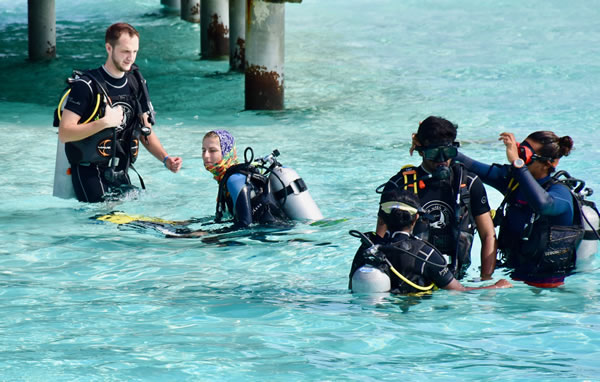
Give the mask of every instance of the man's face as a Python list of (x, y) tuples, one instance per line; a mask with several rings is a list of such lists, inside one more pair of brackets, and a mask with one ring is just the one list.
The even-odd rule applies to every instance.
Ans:
[(111, 61), (115, 68), (121, 72), (128, 72), (135, 61), (139, 48), (139, 38), (136, 36), (131, 37), (128, 33), (122, 33), (114, 47), (107, 43), (106, 46), (110, 61)]

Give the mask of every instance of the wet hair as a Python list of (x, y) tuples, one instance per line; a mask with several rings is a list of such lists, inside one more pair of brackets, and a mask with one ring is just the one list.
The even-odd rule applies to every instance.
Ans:
[[(404, 230), (412, 225), (416, 219), (416, 215), (404, 210), (398, 209), (393, 209), (389, 214), (385, 213), (380, 207), (378, 214), (385, 224), (390, 232), (394, 232)], [(397, 201), (408, 205), (418, 210), (421, 208), (418, 196), (413, 192), (408, 191), (398, 187), (393, 187), (392, 189), (384, 191), (382, 194), (380, 204), (391, 201)]]
[(420, 144), (424, 146), (429, 146), (433, 144), (444, 144), (456, 141), (455, 140), (457, 135), (457, 125), (441, 117), (434, 116), (430, 116), (420, 123), (416, 136)]
[(573, 139), (569, 136), (558, 137), (555, 133), (548, 131), (537, 131), (531, 134), (526, 138), (541, 144), (543, 145), (536, 154), (545, 157), (556, 159), (564, 156), (568, 156), (573, 148)]
[(114, 47), (123, 33), (127, 33), (131, 37), (135, 36), (139, 38), (139, 33), (134, 27), (127, 23), (115, 23), (108, 27), (106, 31), (105, 38), (105, 42), (110, 44), (113, 48)]

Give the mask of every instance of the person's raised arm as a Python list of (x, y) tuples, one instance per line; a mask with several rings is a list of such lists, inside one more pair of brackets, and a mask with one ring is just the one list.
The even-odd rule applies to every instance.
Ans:
[(463, 164), (467, 170), (479, 176), (484, 183), (489, 185), (502, 192), (504, 192), (504, 187), (506, 182), (507, 170), (505, 167), (494, 165), (489, 165), (475, 160), (467, 156), (460, 151), (455, 158), (455, 160)]

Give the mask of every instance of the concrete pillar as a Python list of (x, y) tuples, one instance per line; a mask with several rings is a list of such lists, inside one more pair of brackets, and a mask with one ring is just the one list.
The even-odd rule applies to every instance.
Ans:
[(161, 0), (161, 3), (166, 11), (170, 13), (177, 14), (180, 12), (182, 0)]
[(229, 0), (229, 7), (230, 29), (230, 47), (229, 51), (230, 63), (230, 70), (244, 72), (245, 56), (245, 49), (246, 19), (247, 0)]
[(29, 58), (32, 60), (38, 60), (51, 59), (56, 57), (56, 27), (55, 0), (28, 0), (28, 38)]
[(245, 108), (249, 110), (280, 110), (284, 108), (284, 38), (285, 2), (278, 3), (266, 2), (262, 0), (248, 0), (248, 20), (246, 34), (245, 90)]
[(201, 9), (201, 58), (212, 60), (227, 60), (229, 53), (229, 11), (228, 0), (202, 0)]
[(201, 0), (181, 0), (181, 19), (194, 23), (200, 23), (200, 14)]

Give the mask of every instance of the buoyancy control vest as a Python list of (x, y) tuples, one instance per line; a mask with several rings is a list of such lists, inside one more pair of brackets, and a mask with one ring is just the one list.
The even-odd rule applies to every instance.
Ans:
[[(276, 150), (264, 157), (254, 160), (254, 152), (249, 146), (244, 152), (244, 163), (230, 167), (223, 178), (219, 183), (219, 189), (217, 201), (216, 220), (220, 221), (225, 211), (229, 210), (237, 222), (280, 223), (291, 220), (316, 221), (323, 219), (321, 212), (309, 193), (308, 188), (302, 178), (291, 168), (282, 166), (276, 158), (281, 154)], [(241, 191), (251, 193), (246, 197), (250, 199), (250, 208), (240, 209), (239, 213), (250, 214), (253, 216), (235, 216), (234, 202), (227, 188), (227, 181), (235, 174), (240, 174), (244, 176), (247, 187)]]
[[(81, 116), (79, 123), (87, 123), (102, 117), (106, 106), (105, 101), (113, 105), (124, 105), (124, 120), (122, 125), (116, 128), (116, 155), (119, 159), (119, 168), (126, 171), (128, 167), (136, 161), (138, 154), (141, 134), (147, 135), (151, 132), (141, 123), (141, 114), (148, 113), (150, 121), (153, 125), (154, 110), (150, 101), (145, 81), (135, 63), (131, 70), (125, 74), (130, 92), (122, 95), (110, 96), (106, 82), (99, 68), (85, 71), (74, 70), (72, 76), (66, 80), (67, 86), (55, 112), (54, 126), (58, 126), (62, 116), (62, 111), (65, 105), (73, 84), (77, 81), (85, 81), (90, 87), (92, 94), (92, 106), (89, 114)], [(70, 165), (85, 164), (94, 164), (107, 167), (113, 155), (113, 146), (114, 134), (113, 129), (105, 129), (82, 140), (65, 143), (65, 151)]]
[[(451, 259), (450, 269), (457, 278), (462, 278), (466, 272), (471, 263), (471, 259), (470, 255), (474, 237), (475, 227), (475, 222), (471, 212), (471, 200), (469, 186), (468, 174), (462, 163), (453, 163), (450, 167), (452, 168), (450, 183), (453, 192), (454, 208), (454, 220), (452, 223), (452, 235), (455, 245), (455, 257)], [(400, 172), (404, 184), (403, 188), (418, 195), (418, 189), (426, 187), (425, 182), (417, 177), (417, 167), (412, 165), (405, 165)], [(436, 239), (429, 231), (425, 237), (427, 241), (435, 245)]]
[[(550, 217), (533, 212), (528, 224), (520, 237), (514, 237), (509, 234), (508, 221), (505, 215), (507, 207), (516, 205), (515, 197), (518, 186), (514, 178), (510, 179), (508, 189), (502, 202), (495, 214), (495, 224), (500, 226), (498, 248), (503, 256), (503, 260), (508, 267), (518, 270), (520, 274), (561, 276), (566, 275), (575, 268), (577, 257), (588, 257), (595, 253), (597, 246), (593, 247), (591, 254), (580, 245), (583, 240), (597, 242), (600, 238), (598, 231), (598, 218), (600, 214), (592, 201), (584, 199), (594, 191), (586, 187), (583, 181), (573, 178), (566, 171), (559, 171), (541, 186), (546, 190), (554, 185), (559, 184), (568, 188), (573, 200), (574, 213), (572, 226), (551, 225)], [(595, 218), (593, 223), (589, 220)]]
[[(373, 231), (361, 234), (357, 231), (350, 231), (351, 236), (360, 237), (363, 242), (354, 259), (350, 274), (349, 289), (357, 293), (374, 292), (390, 292), (403, 294), (428, 292), (434, 290), (435, 284), (425, 278), (421, 272), (415, 272), (418, 268), (416, 262), (428, 263), (427, 260), (418, 256), (423, 248), (432, 248), (427, 242), (412, 235), (405, 240), (383, 244), (381, 239)], [(389, 290), (384, 290), (387, 285)]]
[[(219, 183), (219, 189), (217, 198), (216, 219), (217, 223), (221, 221), (225, 211), (229, 211), (234, 218), (234, 221), (247, 221), (264, 224), (281, 222), (289, 220), (278, 204), (275, 200), (269, 188), (269, 181), (268, 176), (262, 173), (257, 166), (255, 166), (250, 163), (241, 163), (230, 167), (223, 178)], [(227, 181), (235, 174), (240, 174), (246, 177), (245, 183), (248, 189), (243, 192), (250, 192), (250, 208), (248, 212), (252, 216), (237, 216), (234, 210), (234, 202), (227, 188)]]

